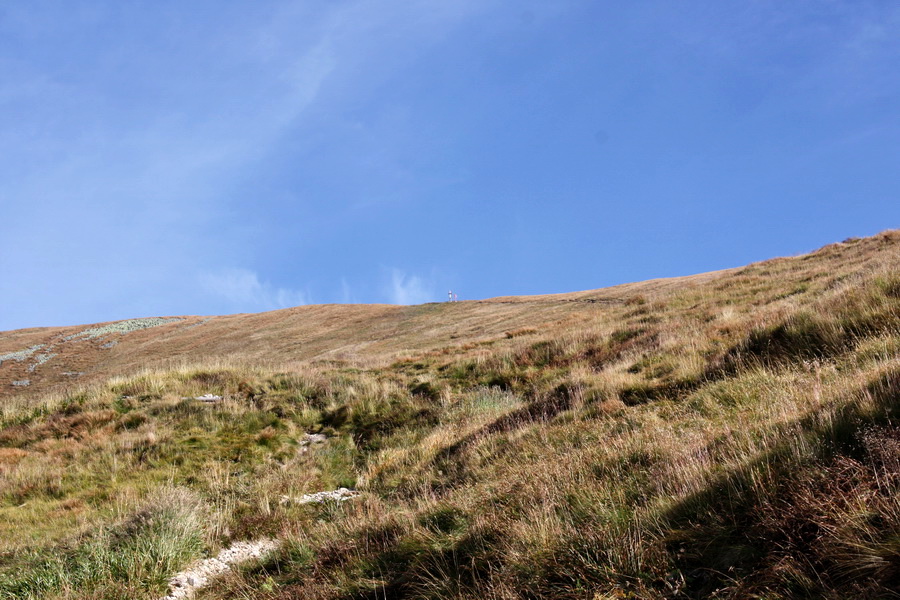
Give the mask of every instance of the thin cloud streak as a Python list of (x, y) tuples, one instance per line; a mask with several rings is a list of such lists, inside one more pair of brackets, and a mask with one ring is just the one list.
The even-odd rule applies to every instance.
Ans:
[[(331, 105), (337, 99), (345, 103), (412, 55), (391, 51), (416, 39), (436, 40), (448, 34), (455, 24), (484, 5), (466, 1), (444, 5), (421, 0), (412, 2), (340, 2), (321, 9), (289, 3), (238, 13), (213, 10), (192, 35), (186, 36), (177, 15), (132, 7), (122, 12), (100, 10), (77, 13), (65, 23), (51, 9), (11, 7), (0, 10), (0, 30), (31, 51), (9, 53), (0, 46), (0, 153), (11, 158), (0, 166), (0, 271), (7, 275), (0, 291), (16, 306), (0, 318), (0, 328), (41, 325), (66, 313), (55, 298), (77, 296), (83, 301), (70, 318), (75, 323), (117, 317), (109, 314), (109, 303), (143, 313), (203, 312), (186, 272), (224, 272), (230, 263), (254, 261), (241, 253), (260, 232), (235, 191), (255, 165), (272, 157), (280, 141), (337, 109)], [(335, 86), (314, 119), (304, 117), (320, 101), (331, 83)], [(101, 32), (90, 46), (78, 41), (90, 30)], [(39, 277), (20, 270), (35, 263), (43, 268)], [(114, 285), (142, 273), (131, 288)], [(103, 293), (92, 312), (89, 296)], [(48, 305), (44, 308), (25, 298), (41, 298)], [(53, 294), (42, 282), (55, 281)], [(67, 52), (65, 60), (53, 53)]]
[(394, 267), (391, 271), (391, 277), (389, 293), (390, 303), (402, 305), (408, 305), (421, 304), (435, 301), (434, 283), (414, 275), (408, 275), (403, 271)]
[(260, 281), (258, 274), (250, 270), (237, 268), (224, 270), (220, 272), (203, 274), (200, 278), (201, 286), (210, 294), (226, 300), (234, 309), (249, 312), (254, 312), (279, 309), (308, 304), (308, 296), (305, 292), (278, 287), (268, 282)]

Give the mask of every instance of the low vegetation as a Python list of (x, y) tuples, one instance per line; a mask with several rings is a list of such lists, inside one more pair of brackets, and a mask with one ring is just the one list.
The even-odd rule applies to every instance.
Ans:
[[(197, 594), (199, 598), (354, 598), (887, 598), (900, 593), (900, 232), (830, 246), (808, 256), (757, 263), (721, 278), (597, 307), (593, 321), (560, 321), (509, 332), (495, 340), (459, 344), (399, 357), (390, 366), (308, 364), (279, 370), (224, 363), (140, 372), (67, 394), (12, 399), (2, 406), (0, 443), (0, 598), (159, 598), (173, 573), (239, 539), (278, 538), (282, 547), (261, 562), (233, 570)], [(289, 499), (339, 487), (358, 489), (361, 496), (342, 503), (299, 504)], [(207, 392), (224, 398), (216, 403), (193, 399)], [(308, 434), (325, 434), (325, 443), (307, 444)]]

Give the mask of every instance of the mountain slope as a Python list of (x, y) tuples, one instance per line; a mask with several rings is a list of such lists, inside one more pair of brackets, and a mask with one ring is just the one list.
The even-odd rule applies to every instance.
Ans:
[[(0, 414), (0, 598), (158, 598), (175, 572), (237, 540), (276, 538), (281, 549), (260, 562), (226, 574), (200, 593), (200, 598), (885, 598), (898, 593), (900, 576), (900, 231), (828, 246), (805, 256), (775, 259), (724, 272), (562, 295), (403, 307), (302, 307), (264, 314), (116, 324), (115, 329), (91, 327), (28, 330), (2, 333), (3, 382), (33, 376), (28, 387), (6, 384)], [(361, 492), (345, 503), (302, 504), (304, 495), (341, 486)], [(85, 374), (68, 381), (62, 371), (75, 365)], [(195, 399), (207, 392), (223, 398), (212, 403)]]
[(754, 266), (697, 275), (627, 284), (599, 290), (553, 295), (496, 298), (491, 300), (406, 306), (378, 305), (323, 305), (303, 306), (265, 313), (208, 317), (186, 316), (147, 319), (69, 327), (52, 327), (0, 332), (0, 397), (17, 394), (35, 395), (59, 389), (68, 389), (151, 366), (219, 360), (278, 365), (299, 361), (328, 361), (349, 364), (386, 364), (402, 354), (496, 339), (506, 333), (526, 328), (547, 331), (617, 316), (622, 312), (615, 308), (638, 296), (652, 301), (694, 289), (699, 293), (715, 293), (717, 281), (739, 282), (755, 271), (769, 277), (771, 289), (757, 301), (773, 300), (805, 282), (832, 283), (894, 256), (898, 250), (892, 233), (868, 240), (831, 246), (805, 257), (769, 260)]
[[(553, 328), (561, 320), (589, 320), (605, 307), (621, 304), (637, 294), (657, 295), (671, 289), (685, 289), (724, 276), (728, 271), (632, 284), (587, 292), (541, 296), (496, 298), (491, 300), (406, 306), (380, 305), (310, 305), (257, 314), (245, 314), (211, 317), (184, 316), (142, 319), (72, 327), (40, 328), (0, 333), (0, 397), (14, 393), (38, 393), (87, 381), (98, 381), (115, 374), (124, 374), (142, 367), (182, 361), (199, 362), (214, 360), (283, 364), (292, 361), (326, 361), (360, 365), (388, 361), (400, 354), (492, 339), (523, 327)], [(13, 381), (29, 380), (29, 386), (12, 386)]]

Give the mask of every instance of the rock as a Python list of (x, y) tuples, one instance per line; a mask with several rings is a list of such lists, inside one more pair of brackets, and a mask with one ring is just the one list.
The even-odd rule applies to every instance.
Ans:
[(245, 542), (238, 542), (220, 552), (216, 557), (203, 560), (184, 571), (178, 573), (169, 580), (169, 594), (159, 600), (180, 600), (192, 597), (197, 590), (208, 585), (211, 579), (229, 570), (231, 566), (245, 562), (252, 559), (257, 559), (265, 554), (278, 548), (279, 544), (278, 540), (262, 539), (257, 541)]
[(301, 446), (305, 446), (315, 444), (325, 443), (328, 439), (326, 435), (322, 434), (312, 434), (306, 433), (299, 443)]
[(299, 504), (322, 503), (329, 501), (343, 502), (360, 496), (360, 492), (342, 487), (332, 491), (323, 491), (311, 494), (302, 494), (299, 498), (288, 496), (282, 496), (281, 501), (282, 504), (294, 503)]
[(130, 332), (158, 326), (173, 322), (183, 321), (185, 319), (174, 317), (170, 318), (154, 317), (148, 318), (141, 318), (126, 320), (87, 329), (78, 333), (63, 337), (62, 341), (66, 342), (74, 340), (89, 339), (95, 339), (108, 334), (125, 334)]
[(322, 444), (326, 442), (328, 438), (323, 434), (311, 434), (307, 433), (299, 442), (298, 454), (303, 454), (307, 452), (312, 445)]
[(201, 396), (195, 397), (192, 399), (197, 400), (204, 402), (217, 402), (222, 400), (222, 396), (211, 394), (206, 394)]

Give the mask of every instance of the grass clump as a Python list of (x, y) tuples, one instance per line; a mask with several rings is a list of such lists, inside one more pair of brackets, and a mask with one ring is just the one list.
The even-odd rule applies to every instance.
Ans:
[(164, 590), (167, 579), (177, 568), (202, 554), (205, 536), (204, 520), (207, 511), (196, 495), (182, 488), (162, 489), (140, 509), (121, 521), (75, 538), (51, 551), (23, 553), (0, 562), (0, 597), (19, 600), (53, 598), (84, 597), (117, 599), (146, 597)]

